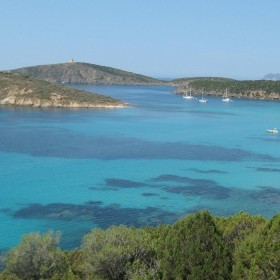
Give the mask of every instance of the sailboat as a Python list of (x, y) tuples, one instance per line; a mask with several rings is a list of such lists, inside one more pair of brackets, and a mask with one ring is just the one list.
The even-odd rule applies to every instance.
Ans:
[(186, 94), (182, 97), (185, 99), (189, 100), (193, 100), (194, 98), (191, 94), (191, 87), (189, 90), (189, 94)]
[(201, 99), (197, 100), (201, 103), (206, 103), (207, 101), (207, 99), (204, 99), (203, 94), (202, 92), (202, 96)]
[(225, 95), (222, 99), (223, 102), (231, 102), (232, 100), (228, 97), (227, 90), (226, 88)]

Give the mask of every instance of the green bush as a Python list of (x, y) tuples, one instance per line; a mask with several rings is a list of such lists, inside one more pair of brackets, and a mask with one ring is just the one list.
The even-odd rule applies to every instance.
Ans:
[(252, 216), (246, 213), (242, 212), (230, 217), (214, 218), (207, 212), (200, 212), (186, 216), (172, 225), (162, 225), (154, 228), (148, 227), (138, 229), (122, 226), (113, 226), (106, 230), (96, 229), (85, 236), (81, 249), (63, 252), (57, 247), (59, 240), (59, 235), (51, 232), (43, 235), (35, 233), (24, 236), (20, 244), (7, 253), (5, 260), (6, 268), (0, 275), (0, 280), (37, 280), (41, 279), (64, 280), (105, 280), (109, 279), (126, 280), (199, 280), (203, 279), (212, 280), (226, 279), (241, 280), (273, 280), (280, 279), (280, 215), (277, 215), (270, 220), (266, 220), (260, 216)]
[(232, 278), (236, 280), (247, 279), (273, 280), (280, 279), (280, 214), (274, 217), (269, 221), (265, 227), (261, 229), (254, 232), (242, 241), (238, 245), (234, 253), (235, 258), (236, 262), (234, 263), (233, 270)]
[(21, 241), (19, 245), (14, 248), (9, 252), (7, 257), (5, 275), (13, 275), (19, 279), (28, 280), (45, 279), (49, 279), (56, 274), (57, 275), (64, 274), (67, 269), (67, 265), (65, 259), (64, 253), (56, 246), (59, 241), (59, 235), (51, 232), (42, 235), (35, 233), (29, 234), (24, 236)]
[(216, 226), (213, 217), (207, 212), (200, 212), (188, 216), (175, 223), (170, 229), (165, 239), (163, 250), (161, 267), (163, 274), (163, 279), (186, 279), (190, 280), (211, 279), (216, 280), (221, 279), (229, 279), (230, 271), (230, 260), (229, 251), (223, 238)]
[(127, 279), (127, 274), (130, 269), (130, 273), (135, 272), (136, 266), (142, 268), (149, 269), (154, 266), (154, 251), (151, 245), (149, 234), (143, 230), (122, 226), (114, 226), (105, 231), (98, 229), (92, 231), (92, 232), (85, 236), (82, 249), (84, 256), (85, 265), (86, 265), (85, 271), (88, 279), (108, 279)]

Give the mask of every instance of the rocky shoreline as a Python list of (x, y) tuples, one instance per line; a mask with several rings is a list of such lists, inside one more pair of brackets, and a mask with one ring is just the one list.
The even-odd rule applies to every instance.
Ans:
[(230, 81), (226, 79), (221, 81), (221, 78), (210, 78), (208, 82), (206, 78), (197, 78), (194, 80), (186, 81), (178, 83), (179, 82), (174, 81), (175, 86), (177, 86), (173, 94), (179, 94), (183, 95), (189, 93), (190, 89), (192, 89), (192, 95), (197, 96), (203, 94), (206, 96), (216, 96), (221, 97), (225, 95), (226, 88), (228, 91), (228, 97), (232, 98), (241, 99), (269, 100), (280, 100), (280, 82), (268, 81), (238, 81), (234, 80)]
[(44, 108), (85, 108), (108, 109), (123, 108), (128, 106), (128, 104), (122, 101), (102, 95), (83, 91), (64, 86), (55, 85), (51, 83), (22, 75), (13, 73), (0, 72), (0, 105), (3, 106)]
[[(248, 92), (241, 93), (235, 94), (237, 93), (232, 93), (228, 94), (228, 97), (232, 98), (241, 99), (246, 99), (265, 100), (272, 100), (276, 101), (280, 100), (280, 95), (276, 93), (268, 93), (264, 91), (246, 91)], [(199, 96), (203, 93), (206, 96), (215, 96), (220, 97), (224, 96), (224, 93), (213, 91), (209, 92), (205, 91), (196, 91), (192, 92), (193, 97), (194, 96)], [(183, 95), (188, 93), (188, 91), (179, 89), (178, 91), (178, 89), (173, 92), (175, 94)]]
[(18, 97), (14, 95), (12, 95), (0, 100), (0, 105), (5, 106), (30, 107), (39, 108), (86, 108), (107, 109), (111, 109), (124, 108), (128, 106), (128, 104), (127, 103), (115, 104), (105, 105), (107, 104), (94, 104), (83, 102), (77, 102), (71, 101), (64, 103), (61, 102), (57, 100), (43, 100), (38, 98), (24, 97)]
[[(280, 100), (280, 94), (276, 93), (268, 93), (264, 91), (246, 91), (242, 93), (232, 93), (232, 92), (228, 94), (228, 97), (232, 98), (241, 99), (246, 99), (265, 100)], [(220, 97), (224, 96), (224, 92), (213, 91), (195, 90), (196, 91), (192, 91), (192, 95), (196, 96), (200, 96), (202, 93), (206, 96), (215, 96)], [(179, 88), (178, 88), (172, 93), (176, 94), (181, 95), (187, 94), (190, 91)]]

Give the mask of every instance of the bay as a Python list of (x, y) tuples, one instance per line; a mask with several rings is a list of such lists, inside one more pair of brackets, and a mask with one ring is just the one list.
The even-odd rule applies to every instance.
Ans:
[(138, 226), (170, 223), (190, 212), (206, 209), (217, 215), (230, 215), (240, 211), (271, 217), (280, 211), (280, 136), (266, 134), (266, 128), (279, 127), (280, 121), (280, 103), (271, 101), (239, 100), (225, 104), (220, 98), (208, 97), (208, 102), (202, 105), (196, 100), (190, 101), (172, 93), (174, 88), (170, 87), (70, 85), (76, 88), (104, 94), (124, 100), (130, 104), (129, 108), (113, 110), (77, 110), (55, 109), (51, 110), (0, 108), (0, 223), (1, 227), (0, 250), (6, 250), (17, 244), (22, 234), (37, 231), (57, 230), (63, 232), (61, 245), (65, 250), (80, 246), (83, 235), (95, 227), (107, 228), (112, 225), (124, 224)]

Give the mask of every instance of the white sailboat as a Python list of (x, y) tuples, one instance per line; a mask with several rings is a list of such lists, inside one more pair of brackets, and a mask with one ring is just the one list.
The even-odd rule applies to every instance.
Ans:
[(186, 94), (182, 97), (185, 99), (189, 100), (193, 100), (194, 98), (191, 94), (191, 87), (189, 90), (189, 94)]
[(201, 99), (197, 100), (201, 103), (206, 103), (207, 101), (207, 99), (204, 99), (203, 94), (202, 92), (202, 96)]
[(225, 95), (222, 99), (223, 102), (231, 102), (232, 100), (228, 97), (227, 90), (226, 88)]

